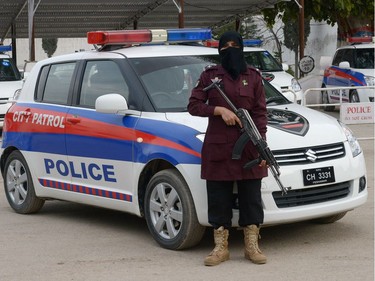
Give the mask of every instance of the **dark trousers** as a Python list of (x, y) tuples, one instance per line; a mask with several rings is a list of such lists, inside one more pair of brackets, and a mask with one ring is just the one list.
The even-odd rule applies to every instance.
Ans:
[[(216, 229), (223, 225), (225, 229), (231, 227), (233, 200), (233, 191), (234, 181), (207, 181), (208, 211), (208, 222)], [(239, 220), (238, 222), (241, 227), (254, 224), (259, 226), (259, 224), (263, 223), (264, 215), (261, 197), (261, 179), (253, 179), (251, 180), (245, 180), (237, 181), (238, 193), (239, 215)]]

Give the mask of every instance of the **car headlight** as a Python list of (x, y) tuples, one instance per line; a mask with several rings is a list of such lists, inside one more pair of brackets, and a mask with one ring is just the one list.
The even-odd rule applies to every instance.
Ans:
[(343, 123), (339, 121), (339, 122), (342, 127), (348, 141), (353, 157), (355, 157), (361, 153), (362, 151), (362, 150), (358, 141), (356, 137), (354, 136), (352, 131)]
[(375, 77), (371, 76), (364, 76), (364, 78), (366, 82), (367, 86), (375, 86)]
[(292, 78), (291, 81), (291, 87), (293, 91), (297, 92), (301, 90), (302, 89), (298, 81), (296, 80), (298, 79)]

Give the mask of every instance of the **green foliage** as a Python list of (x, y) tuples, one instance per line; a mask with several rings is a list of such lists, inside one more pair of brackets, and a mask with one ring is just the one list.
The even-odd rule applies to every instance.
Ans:
[(57, 44), (58, 40), (57, 38), (43, 38), (42, 41), (42, 47), (46, 54), (47, 54), (48, 58), (52, 57), (52, 56), (55, 52), (57, 48)]
[[(252, 17), (251, 17), (244, 19), (240, 26), (240, 30), (238, 31), (242, 36), (245, 39), (263, 39), (262, 35), (260, 35), (260, 31), (257, 25)], [(220, 37), (224, 32), (229, 31), (235, 31), (236, 26), (235, 22), (232, 22), (225, 25), (224, 25), (219, 28), (212, 31), (213, 35), (212, 37), (218, 41)]]
[[(289, 49), (295, 52), (296, 53), (298, 53), (299, 43), (299, 25), (298, 21), (290, 21), (284, 24), (284, 45)], [(305, 19), (304, 26), (304, 42), (306, 42), (308, 37), (310, 33), (310, 21), (309, 19)]]
[[(305, 18), (311, 18), (317, 21), (325, 21), (329, 24), (333, 25), (336, 23), (340, 24), (348, 21), (348, 18), (367, 19), (370, 25), (374, 26), (374, 0), (304, 0), (304, 10)], [(276, 18), (281, 18), (284, 23), (286, 23), (297, 18), (299, 14), (299, 8), (294, 1), (284, 1), (276, 3), (275, 7), (262, 10), (262, 13), (268, 26), (274, 26)]]

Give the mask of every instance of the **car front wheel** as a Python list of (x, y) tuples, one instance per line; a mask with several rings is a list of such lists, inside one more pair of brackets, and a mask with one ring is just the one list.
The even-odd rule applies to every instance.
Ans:
[(36, 196), (32, 180), (31, 174), (25, 159), (22, 154), (18, 151), (13, 151), (7, 159), (5, 164), (4, 175), (4, 186), (7, 199), (11, 207), (18, 213), (25, 214), (34, 213), (40, 210), (44, 204), (45, 201), (41, 199)]
[(199, 224), (196, 214), (194, 203), (190, 192), (188, 186), (182, 176), (175, 169), (167, 169), (159, 172), (154, 175), (147, 186), (145, 196), (145, 217), (149, 229), (155, 241), (165, 248), (175, 250), (179, 250), (191, 247), (199, 243), (206, 228)]

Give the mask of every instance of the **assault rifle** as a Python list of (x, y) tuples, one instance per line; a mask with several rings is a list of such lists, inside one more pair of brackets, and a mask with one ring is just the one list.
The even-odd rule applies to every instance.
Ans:
[(259, 132), (249, 113), (246, 109), (241, 108), (237, 109), (234, 105), (219, 86), (221, 79), (216, 78), (211, 80), (212, 84), (202, 90), (207, 91), (212, 88), (216, 88), (240, 120), (242, 124), (242, 134), (235, 144), (232, 154), (232, 159), (240, 159), (244, 148), (247, 142), (251, 140), (258, 152), (260, 156), (256, 159), (250, 161), (244, 165), (244, 168), (248, 169), (252, 167), (257, 164), (260, 164), (262, 160), (266, 161), (269, 169), (270, 169), (272, 174), (280, 188), (282, 192), (282, 195), (287, 194), (287, 191), (291, 189), (291, 187), (284, 187), (279, 177), (280, 175), (280, 168), (273, 154), (269, 148), (266, 141), (262, 137)]

